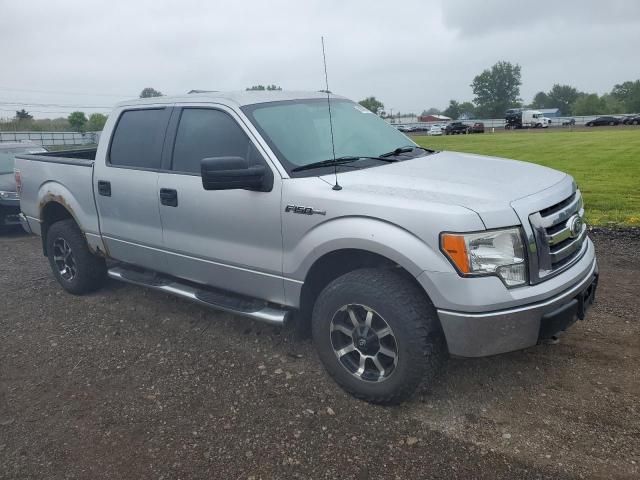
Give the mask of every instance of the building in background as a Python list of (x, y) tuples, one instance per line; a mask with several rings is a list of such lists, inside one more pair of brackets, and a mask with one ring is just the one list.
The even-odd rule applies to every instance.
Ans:
[(541, 109), (535, 109), (541, 112), (545, 117), (549, 118), (553, 118), (562, 116), (559, 108), (545, 108)]

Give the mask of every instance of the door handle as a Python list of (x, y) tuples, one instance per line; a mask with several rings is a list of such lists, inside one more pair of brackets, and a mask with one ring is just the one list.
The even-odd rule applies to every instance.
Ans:
[(160, 191), (160, 196), (161, 204), (166, 206), (177, 207), (178, 205), (178, 195), (176, 189), (171, 189), (161, 188)]
[(98, 191), (99, 195), (104, 196), (110, 197), (111, 195), (111, 185), (110, 181), (98, 180)]

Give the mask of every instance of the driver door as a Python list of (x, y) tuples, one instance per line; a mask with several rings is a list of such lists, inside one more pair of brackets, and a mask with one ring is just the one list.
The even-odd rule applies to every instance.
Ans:
[[(214, 108), (184, 106), (177, 108), (171, 122), (165, 169), (159, 175), (160, 216), (163, 227), (163, 239), (169, 269), (174, 275), (196, 282), (278, 303), (284, 303), (284, 289), (282, 275), (281, 192), (281, 177), (266, 160), (243, 126), (242, 122), (232, 110), (222, 106)], [(207, 190), (203, 188), (200, 172), (202, 159), (225, 156), (243, 157), (251, 164), (261, 163), (265, 165), (269, 175), (273, 175), (273, 186), (270, 191), (232, 190)]]

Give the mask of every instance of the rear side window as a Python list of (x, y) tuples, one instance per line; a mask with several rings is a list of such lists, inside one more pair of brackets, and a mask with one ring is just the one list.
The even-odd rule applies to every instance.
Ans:
[(116, 166), (151, 169), (159, 169), (161, 164), (161, 154), (167, 120), (167, 109), (142, 109), (140, 110), (131, 110), (123, 112), (117, 124), (112, 140), (109, 157), (110, 164)]
[(185, 108), (182, 112), (176, 135), (173, 152), (172, 171), (199, 174), (201, 170), (201, 159), (215, 157), (234, 156), (246, 159), (250, 165), (258, 163), (261, 157), (243, 130), (230, 115), (218, 110), (213, 109)]

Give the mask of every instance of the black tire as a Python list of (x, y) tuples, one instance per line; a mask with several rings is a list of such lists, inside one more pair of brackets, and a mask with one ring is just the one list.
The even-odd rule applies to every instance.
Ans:
[[(70, 293), (77, 295), (88, 293), (96, 290), (102, 286), (106, 277), (106, 263), (104, 259), (95, 255), (91, 252), (81, 231), (73, 219), (67, 219), (55, 223), (47, 230), (46, 247), (50, 265), (54, 275), (62, 287)], [(62, 246), (66, 244), (69, 248), (70, 255), (60, 255)]]
[[(378, 404), (397, 404), (409, 398), (422, 382), (428, 382), (443, 366), (446, 350), (442, 333), (435, 308), (421, 288), (413, 283), (400, 272), (393, 269), (361, 269), (346, 274), (333, 281), (321, 292), (315, 304), (312, 316), (312, 330), (313, 340), (321, 360), (330, 376), (345, 390), (357, 398)], [(366, 356), (358, 349), (342, 355), (340, 361), (332, 330), (334, 319), (341, 315), (350, 318), (346, 312), (352, 308), (363, 308), (362, 312), (371, 311), (375, 314), (370, 332), (383, 331), (374, 327), (380, 320), (390, 328), (391, 332), (385, 339), (391, 338), (397, 354), (394, 363), (385, 365), (378, 377), (364, 378), (368, 373), (357, 376), (344, 364), (352, 361), (349, 355), (356, 355), (359, 360)], [(376, 357), (378, 363), (374, 365), (374, 359), (364, 360), (364, 364), (369, 363), (370, 371), (380, 372), (379, 368), (383, 342), (379, 337), (378, 342), (379, 351), (366, 351)], [(345, 332), (338, 332), (348, 344), (351, 338)], [(355, 328), (351, 335), (357, 336)]]

